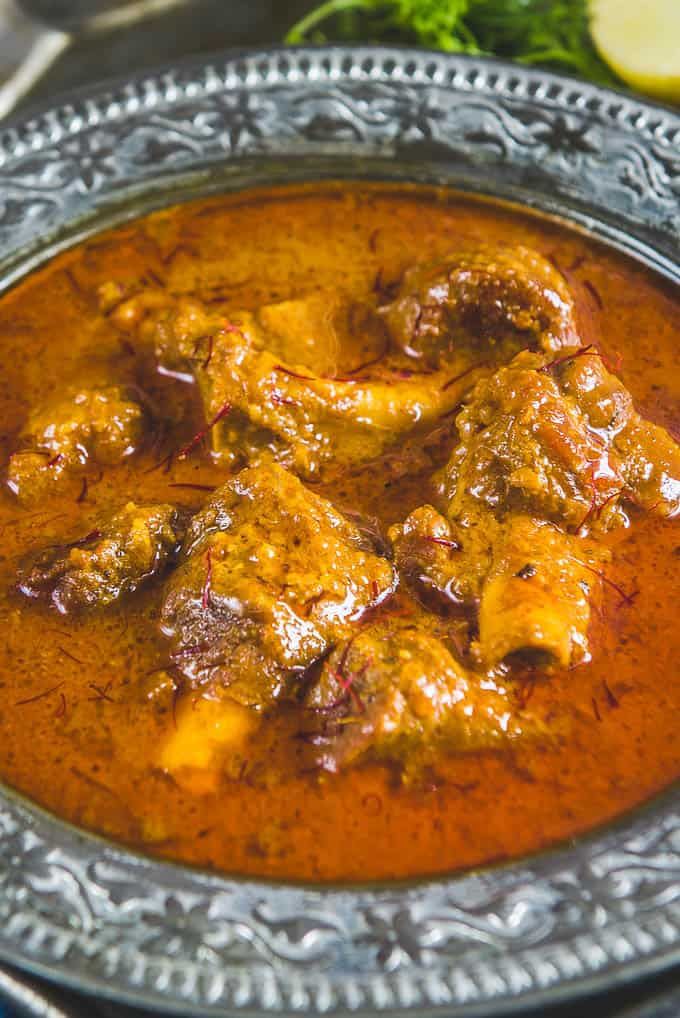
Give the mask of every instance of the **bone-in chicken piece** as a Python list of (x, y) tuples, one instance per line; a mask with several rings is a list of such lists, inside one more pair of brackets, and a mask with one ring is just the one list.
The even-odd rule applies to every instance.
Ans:
[(392, 544), (395, 563), (400, 573), (414, 590), (431, 606), (454, 608), (471, 611), (477, 607), (484, 580), (491, 566), (492, 539), (498, 528), (496, 521), (483, 519), (478, 527), (473, 524), (464, 529), (455, 526), (431, 505), (423, 505), (412, 511), (403, 523), (392, 526), (387, 533)]
[(172, 641), (171, 658), (184, 677), (195, 687), (227, 688), (232, 698), (248, 706), (264, 708), (292, 689), (298, 677), (336, 642), (349, 636), (364, 613), (387, 598), (395, 590), (395, 573), (392, 564), (376, 554), (363, 534), (328, 502), (306, 489), (299, 480), (274, 463), (244, 470), (220, 488), (203, 511), (194, 518), (185, 536), (181, 564), (169, 579), (162, 612), (162, 630)]
[(557, 667), (566, 668), (589, 661), (588, 637), (591, 592), (599, 587), (597, 559), (589, 542), (560, 531), (550, 524), (520, 515), (511, 515), (499, 529), (491, 550), (490, 567), (481, 587), (479, 609), (479, 638), (475, 652), (485, 669), (514, 662), (548, 668)]
[(76, 390), (66, 398), (47, 405), (31, 414), (19, 438), (23, 447), (10, 458), (8, 470), (8, 486), (23, 501), (31, 501), (48, 493), (55, 484), (86, 465), (89, 459), (103, 465), (112, 465), (120, 462), (135, 452), (143, 437), (147, 414), (132, 393), (120, 385), (101, 388)]
[(588, 659), (589, 598), (606, 553), (585, 537), (627, 523), (626, 503), (636, 503), (664, 517), (676, 513), (680, 494), (680, 448), (664, 430), (640, 418), (625, 387), (605, 369), (597, 350), (578, 348), (551, 360), (543, 354), (519, 353), (510, 364), (479, 383), (455, 421), (461, 439), (443, 472), (444, 515), (425, 505), (390, 532), (398, 568), (415, 589), (430, 598), (479, 613), (478, 657), (486, 668), (518, 658), (564, 668)]
[(663, 517), (672, 517), (680, 511), (680, 446), (665, 429), (643, 418), (635, 409), (631, 395), (619, 379), (607, 369), (601, 356), (593, 348), (584, 348), (583, 355), (559, 362), (553, 371), (564, 397), (576, 401), (591, 427), (610, 445), (619, 459), (627, 498), (647, 511)]
[(429, 603), (478, 615), (479, 638), (472, 650), (480, 666), (489, 670), (503, 663), (539, 664), (548, 670), (583, 663), (589, 656), (587, 635), (590, 619), (590, 593), (599, 586), (597, 575), (602, 559), (591, 542), (565, 533), (550, 524), (519, 513), (508, 513), (501, 522), (487, 512), (467, 516), (464, 523), (452, 523), (430, 506), (423, 506), (412, 512), (403, 524), (390, 528), (397, 567), (412, 587)]
[(126, 594), (130, 594), (162, 571), (179, 549), (185, 522), (180, 512), (170, 505), (139, 505), (129, 503), (98, 529), (68, 545), (46, 549), (24, 569), (19, 578), (19, 589), (25, 596), (47, 599), (63, 614), (110, 605)]
[(554, 522), (564, 529), (576, 531), (583, 525), (606, 529), (621, 522), (620, 497), (626, 489), (622, 461), (615, 448), (590, 426), (589, 418), (577, 400), (562, 392), (545, 356), (522, 352), (507, 365), (479, 383), (455, 421), (461, 439), (444, 471), (444, 488), (450, 519), (463, 520), (470, 512), (486, 511), (499, 517), (514, 510)]
[[(336, 374), (341, 356), (357, 362), (346, 367), (360, 365), (386, 349), (387, 343), (384, 325), (371, 306), (321, 293), (313, 293), (303, 298), (286, 300), (264, 305), (250, 313), (252, 320), (267, 337), (268, 347), (272, 353), (294, 363), (313, 364), (318, 374)], [(140, 332), (140, 339), (156, 342), (161, 369), (170, 369), (173, 357), (179, 353), (180, 362), (191, 364), (203, 362), (208, 357), (212, 324), (223, 322), (227, 309), (213, 304), (209, 310), (195, 299), (176, 297), (162, 289), (140, 285), (128, 287), (111, 280), (98, 288), (97, 297), (100, 311), (118, 329), (124, 332)], [(160, 323), (171, 321), (174, 329), (167, 334)], [(190, 342), (178, 351), (177, 340), (186, 337)]]
[[(265, 450), (273, 452), (279, 462), (306, 477), (314, 476), (331, 463), (339, 467), (366, 462), (378, 456), (410, 434), (433, 428), (456, 404), (479, 375), (466, 362), (460, 372), (455, 359), (439, 372), (415, 373), (404, 365), (404, 356), (384, 357), (387, 345), (382, 324), (368, 308), (345, 309), (342, 342), (338, 345), (339, 313), (316, 297), (264, 306), (256, 312), (236, 311), (228, 314), (185, 298), (143, 318), (140, 336), (154, 344), (160, 371), (188, 380), (197, 380), (214, 455), (228, 463), (245, 459), (252, 462)], [(357, 352), (350, 364), (337, 365), (338, 349), (353, 346)]]
[(510, 356), (522, 346), (551, 352), (579, 343), (574, 320), (574, 305), (565, 280), (549, 262), (536, 252), (523, 247), (480, 247), (457, 252), (446, 258), (414, 266), (405, 272), (394, 301), (384, 308), (384, 316), (394, 344), (408, 354), (436, 363), (459, 344), (491, 354)]
[(456, 421), (461, 440), (445, 470), (444, 489), (450, 518), (463, 519), (473, 504), (497, 514), (518, 510), (549, 520), (570, 531), (606, 530), (625, 522), (625, 502), (634, 503), (659, 516), (673, 516), (680, 508), (680, 447), (664, 429), (640, 417), (625, 386), (607, 370), (595, 349), (583, 346), (553, 360), (527, 352), (519, 353), (510, 364), (478, 384)]
[(436, 630), (436, 622), (425, 617), (416, 620), (392, 618), (368, 626), (348, 641), (338, 646), (324, 663), (319, 678), (308, 693), (306, 704), (309, 714), (307, 739), (318, 747), (320, 765), (333, 772), (365, 755), (403, 762), (408, 756), (413, 763), (419, 752), (446, 749), (455, 752), (500, 748), (522, 733), (524, 722), (513, 709), (512, 699), (502, 682), (464, 669)]

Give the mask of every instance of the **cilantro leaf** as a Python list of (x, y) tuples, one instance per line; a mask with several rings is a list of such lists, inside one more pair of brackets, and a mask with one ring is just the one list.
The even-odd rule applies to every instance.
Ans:
[(287, 35), (288, 43), (334, 40), (372, 40), (388, 42), (406, 42), (447, 51), (493, 55), (515, 59), (525, 63), (561, 68), (604, 84), (617, 84), (617, 80), (597, 54), (589, 35), (587, 0), (326, 0), (298, 22)]

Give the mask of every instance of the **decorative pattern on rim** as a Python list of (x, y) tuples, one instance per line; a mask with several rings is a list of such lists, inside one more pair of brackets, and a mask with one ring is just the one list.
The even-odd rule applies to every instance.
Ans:
[[(438, 1008), (461, 1015), (483, 1006), (486, 1014), (625, 978), (680, 959), (680, 812), (672, 795), (614, 829), (527, 864), (408, 887), (326, 890), (230, 880), (143, 860), (76, 832), (0, 791), (0, 955), (86, 989), (177, 1011), (216, 1014), (226, 1009), (305, 1013)], [(353, 159), (388, 177), (447, 181), (565, 212), (636, 248), (649, 250), (680, 278), (680, 117), (663, 109), (565, 78), (494, 62), (404, 50), (335, 48), (261, 53), (158, 74), (94, 96), (86, 95), (7, 129), (0, 135), (0, 259), (7, 266), (39, 250), (48, 238), (133, 196), (141, 200), (208, 170), (247, 184), (253, 165), (280, 176), (282, 161), (290, 166), (350, 166)]]

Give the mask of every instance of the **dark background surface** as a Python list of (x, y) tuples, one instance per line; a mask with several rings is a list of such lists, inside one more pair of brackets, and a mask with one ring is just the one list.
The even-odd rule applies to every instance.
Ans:
[[(74, 31), (74, 43), (57, 61), (21, 104), (25, 106), (54, 97), (60, 92), (181, 58), (227, 48), (247, 48), (280, 43), (288, 27), (314, 5), (308, 0), (200, 0), (168, 10), (138, 24), (103, 33), (92, 33), (88, 28), (91, 18), (116, 6), (115, 0), (22, 0), (22, 8), (51, 26)], [(539, 1018), (680, 1018), (680, 980), (673, 972), (617, 992), (553, 1009), (532, 1013)], [(140, 1012), (82, 999), (60, 991), (44, 989), (56, 1011), (37, 1003), (34, 1010), (3, 1005), (0, 987), (0, 1018), (14, 1018), (41, 1015), (47, 1018), (148, 1018)], [(35, 980), (31, 984), (42, 993), (44, 988)]]
[(73, 14), (88, 15), (113, 7), (111, 0), (22, 0), (21, 7), (33, 14), (40, 14), (54, 27), (75, 29), (75, 43), (62, 55), (21, 105), (50, 97), (57, 93), (109, 77), (115, 77), (150, 66), (230, 47), (240, 48), (262, 46), (280, 43), (286, 31), (313, 4), (308, 0), (194, 0), (132, 26), (97, 34), (77, 30), (82, 20)]

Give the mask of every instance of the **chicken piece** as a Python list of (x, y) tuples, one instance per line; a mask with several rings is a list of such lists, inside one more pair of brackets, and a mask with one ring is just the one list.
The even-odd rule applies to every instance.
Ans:
[(484, 510), (499, 516), (515, 510), (555, 522), (564, 528), (577, 531), (584, 525), (606, 529), (625, 521), (619, 503), (625, 487), (621, 459), (599, 433), (592, 429), (578, 402), (562, 393), (543, 356), (522, 351), (511, 363), (480, 383), (455, 421), (461, 439), (444, 471), (444, 490), (448, 503), (447, 517), (463, 521), (468, 514)]
[(549, 262), (536, 252), (523, 247), (482, 247), (459, 251), (446, 258), (412, 267), (404, 275), (395, 299), (382, 310), (392, 339), (396, 347), (413, 357), (423, 358), (435, 364), (459, 344), (500, 352), (509, 355), (526, 345), (549, 352), (579, 344), (575, 325), (573, 300), (563, 277)]
[(403, 524), (390, 528), (397, 568), (417, 593), (429, 603), (478, 614), (479, 639), (473, 650), (479, 665), (488, 669), (503, 664), (539, 665), (546, 670), (574, 666), (589, 660), (587, 635), (590, 619), (589, 596), (604, 554), (597, 554), (593, 543), (559, 531), (556, 527), (522, 514), (510, 513), (500, 522), (487, 512), (466, 516), (465, 525), (449, 522), (429, 505), (414, 510)]
[(70, 544), (46, 549), (19, 576), (19, 590), (27, 597), (48, 599), (60, 613), (65, 614), (110, 605), (126, 594), (132, 593), (163, 569), (178, 551), (184, 527), (183, 515), (171, 505), (140, 505), (130, 502), (101, 528)]
[(127, 332), (136, 330), (148, 316), (171, 305), (174, 299), (163, 289), (131, 284), (123, 284), (116, 281), (107, 281), (97, 288), (97, 300), (101, 313), (109, 319), (114, 326), (122, 331)]
[[(386, 350), (387, 342), (384, 325), (372, 306), (325, 293), (313, 293), (301, 299), (286, 300), (262, 306), (252, 313), (252, 320), (267, 337), (269, 351), (294, 363), (312, 364), (318, 374), (335, 374), (340, 357), (356, 364), (346, 363), (349, 370)], [(100, 311), (117, 328), (125, 332), (140, 332), (142, 339), (160, 340), (159, 359), (161, 370), (172, 374), (171, 360), (177, 352), (174, 337), (166, 344), (162, 324), (157, 333), (157, 324), (177, 320), (178, 334), (192, 334), (192, 326), (199, 322), (199, 333), (181, 353), (181, 362), (201, 363), (208, 354), (210, 332), (204, 328), (206, 312), (210, 322), (225, 320), (223, 312), (214, 304), (208, 313), (199, 302), (187, 297), (179, 298), (162, 289), (143, 286), (125, 286), (112, 280), (99, 286), (97, 294)]]
[(559, 531), (552, 525), (519, 515), (511, 515), (499, 530), (492, 547), (490, 565), (480, 591), (479, 616), (479, 639), (474, 651), (484, 669), (515, 662), (550, 669), (576, 666), (589, 660), (588, 634), (591, 590), (598, 582), (596, 563), (601, 560), (587, 541)]
[(491, 565), (491, 550), (492, 536), (499, 528), (495, 520), (483, 520), (481, 527), (475, 527), (471, 520), (463, 534), (454, 533), (453, 525), (432, 506), (423, 505), (412, 512), (403, 523), (392, 526), (387, 533), (393, 548), (394, 560), (399, 572), (414, 590), (433, 606), (471, 610), (478, 607), (482, 586)]
[(415, 620), (392, 617), (367, 627), (335, 649), (324, 663), (319, 678), (307, 694), (306, 707), (318, 724), (303, 734), (319, 748), (319, 764), (332, 772), (365, 756), (404, 762), (406, 758), (444, 748), (455, 752), (499, 748), (523, 734), (523, 721), (513, 711), (512, 700), (502, 682), (464, 669), (427, 619)]
[(117, 464), (135, 452), (143, 438), (146, 419), (145, 410), (131, 392), (119, 385), (102, 388), (79, 390), (33, 413), (29, 418), (20, 436), (21, 442), (28, 448), (17, 452), (10, 458), (8, 470), (8, 486), (23, 501), (31, 501), (44, 496), (60, 481), (82, 468), (91, 460), (103, 465)]
[[(312, 477), (330, 464), (340, 468), (374, 459), (410, 433), (427, 431), (455, 407), (463, 393), (480, 375), (480, 369), (470, 370), (469, 360), (453, 362), (438, 372), (417, 374), (404, 368), (403, 358), (383, 359), (386, 341), (381, 327), (365, 307), (352, 316), (347, 310), (342, 341), (336, 339), (338, 311), (330, 324), (323, 299), (316, 297), (265, 306), (255, 313), (239, 311), (229, 315), (186, 298), (144, 319), (141, 335), (155, 346), (159, 370), (168, 375), (198, 382), (213, 454), (226, 463), (255, 460), (265, 450), (274, 453), (278, 461), (305, 477)], [(338, 351), (351, 346), (367, 360), (336, 372)], [(325, 374), (332, 362), (333, 374)]]
[(184, 701), (175, 711), (175, 724), (161, 748), (159, 764), (181, 786), (188, 789), (192, 794), (206, 794), (216, 790), (221, 772), (215, 765), (224, 756), (238, 754), (247, 742), (249, 735), (258, 727), (257, 715), (231, 700), (198, 697), (192, 701)]
[(672, 517), (680, 511), (680, 445), (661, 427), (641, 417), (635, 409), (631, 395), (619, 379), (607, 369), (600, 354), (592, 347), (581, 348), (580, 355), (563, 360), (552, 369), (564, 396), (578, 403), (589, 424), (614, 450), (619, 459), (627, 497), (645, 510), (661, 517)]
[(500, 518), (509, 511), (520, 511), (550, 521), (571, 532), (606, 531), (626, 522), (624, 505), (627, 500), (665, 517), (675, 514), (680, 507), (680, 448), (663, 429), (642, 419), (634, 409), (631, 396), (619, 380), (606, 370), (598, 352), (583, 346), (550, 362), (543, 356), (523, 352), (489, 378), (480, 382), (456, 421), (461, 440), (445, 470), (443, 489), (448, 502), (447, 517), (461, 521), (483, 507)]
[(257, 325), (267, 337), (267, 347), (271, 353), (287, 362), (313, 367), (315, 374), (331, 377), (349, 372), (353, 375), (362, 372), (362, 365), (380, 357), (387, 351), (388, 342), (384, 324), (372, 306), (322, 292), (297, 299), (287, 300), (261, 306), (255, 314)]
[(298, 479), (273, 462), (246, 469), (225, 484), (191, 523), (184, 540), (181, 563), (168, 582), (162, 613), (162, 630), (172, 641), (172, 661), (193, 686), (218, 689), (227, 686), (231, 696), (243, 705), (264, 708), (289, 691), (298, 676), (340, 639), (346, 638), (366, 611), (384, 601), (395, 590), (396, 580), (392, 563), (378, 556), (359, 530), (324, 499), (307, 490)]
[(666, 431), (639, 418), (627, 389), (606, 370), (597, 351), (584, 346), (550, 361), (542, 354), (519, 353), (510, 364), (479, 383), (455, 422), (461, 439), (442, 475), (446, 516), (425, 505), (390, 532), (397, 566), (417, 592), (438, 602), (479, 611), (478, 658), (485, 668), (519, 660), (539, 662), (548, 668), (573, 666), (588, 659), (589, 596), (606, 554), (585, 537), (626, 523), (625, 502), (630, 500), (664, 517), (677, 513), (680, 494), (680, 450)]

